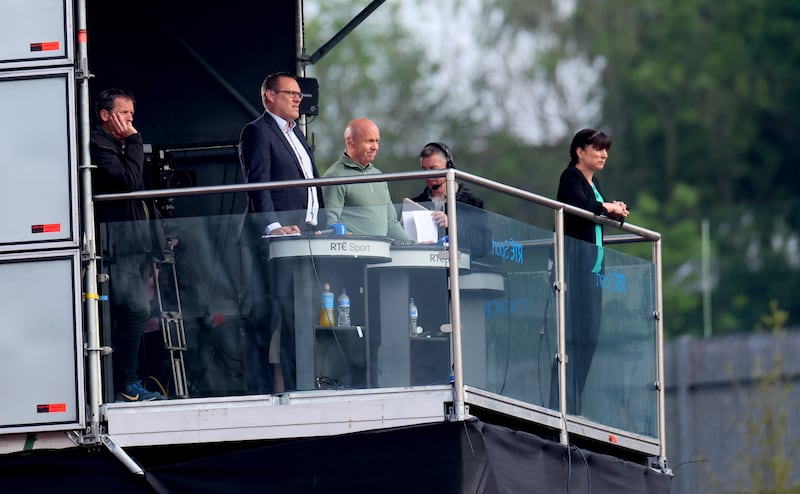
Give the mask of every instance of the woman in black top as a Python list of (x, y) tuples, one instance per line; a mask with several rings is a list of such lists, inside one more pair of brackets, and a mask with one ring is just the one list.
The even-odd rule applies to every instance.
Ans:
[[(567, 414), (581, 415), (581, 397), (598, 341), (601, 319), (602, 298), (601, 289), (595, 280), (603, 268), (602, 225), (567, 213), (565, 217), (565, 234), (571, 238), (565, 240), (566, 312), (566, 351), (568, 356), (567, 373)], [(557, 200), (589, 211), (597, 215), (605, 215), (623, 221), (628, 215), (627, 205), (621, 201), (607, 201), (602, 194), (595, 173), (604, 168), (612, 140), (602, 131), (584, 128), (575, 135), (570, 146), (570, 162), (560, 177)], [(554, 372), (551, 382), (550, 406), (556, 408), (558, 401), (557, 374)]]

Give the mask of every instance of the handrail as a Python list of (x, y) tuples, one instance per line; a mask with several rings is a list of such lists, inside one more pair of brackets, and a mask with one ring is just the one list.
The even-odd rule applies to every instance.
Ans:
[[(336, 177), (242, 184), (150, 190), (127, 193), (94, 195), (93, 199), (98, 202), (120, 200), (175, 197), (281, 189), (286, 188), (361, 183), (384, 182), (446, 177), (448, 196), (448, 208), (452, 215), (452, 231), (457, 229), (457, 213), (455, 205), (456, 178), (474, 184), (552, 209), (554, 213), (554, 234), (552, 239), (541, 239), (522, 241), (531, 246), (553, 245), (555, 249), (556, 281), (553, 287), (557, 299), (559, 348), (557, 356), (560, 364), (566, 363), (565, 342), (565, 298), (563, 282), (564, 278), (564, 233), (563, 228), (564, 214), (570, 214), (626, 232), (625, 234), (604, 236), (604, 243), (615, 244), (649, 241), (653, 243), (653, 262), (656, 266), (656, 310), (654, 315), (657, 327), (657, 347), (658, 431), (660, 452), (657, 462), (662, 467), (666, 466), (663, 346), (663, 295), (661, 287), (661, 234), (629, 223), (595, 215), (589, 211), (521, 189), (455, 169), (445, 169), (387, 173), (350, 177)], [(451, 252), (451, 283), (455, 283), (451, 295), (451, 302), (454, 339), (453, 345), (460, 347), (460, 325), (457, 260), (454, 253), (457, 249), (457, 236), (451, 235), (452, 247), (456, 247)], [(462, 420), (466, 417), (460, 352), (454, 355), (454, 420)], [(566, 377), (564, 365), (559, 365), (559, 381), (561, 429), (560, 441), (564, 444), (568, 444), (566, 409)]]
[[(399, 181), (404, 180), (446, 177), (448, 172), (453, 171), (456, 178), (544, 206), (554, 210), (562, 209), (566, 213), (619, 229), (651, 241), (661, 240), (661, 235), (657, 232), (609, 218), (598, 216), (581, 208), (557, 201), (535, 193), (504, 184), (456, 169), (446, 169), (444, 170), (424, 170), (405, 172), (397, 172), (351, 177), (338, 177), (277, 181), (266, 183), (255, 183), (209, 186), (201, 186), (172, 189), (155, 189), (127, 193), (99, 194), (94, 196), (94, 200), (99, 202), (104, 201), (175, 197), (270, 190), (296, 187), (323, 186), (345, 184)], [(625, 241), (636, 241), (631, 237)]]

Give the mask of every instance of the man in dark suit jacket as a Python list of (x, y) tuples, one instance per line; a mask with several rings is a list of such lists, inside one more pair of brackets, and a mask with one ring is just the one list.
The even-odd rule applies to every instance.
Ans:
[[(269, 75), (262, 83), (261, 96), (265, 111), (261, 117), (245, 125), (241, 133), (239, 148), (240, 161), (245, 182), (267, 182), (319, 178), (319, 173), (314, 161), (312, 151), (296, 122), (300, 115), (301, 91), (296, 77), (288, 72)], [(291, 273), (257, 269), (252, 286), (252, 306), (246, 326), (254, 339), (256, 353), (254, 367), (258, 369), (258, 374), (248, 373), (248, 388), (257, 392), (278, 392), (294, 387), (294, 346)], [(251, 251), (263, 253), (254, 257), (257, 268), (267, 266), (260, 239), (262, 234), (279, 235), (295, 234), (317, 227), (318, 210), (323, 207), (321, 192), (318, 187), (298, 187), (289, 189), (250, 191), (248, 208), (254, 233), (251, 237), (254, 247)], [(269, 367), (263, 364), (264, 354), (257, 349), (269, 347)], [(265, 385), (271, 373), (272, 388)], [(264, 341), (266, 333), (270, 335), (269, 342)], [(265, 279), (257, 279), (259, 271)]]
[[(311, 149), (295, 121), (299, 118), (299, 107), (302, 96), (298, 82), (292, 74), (278, 73), (267, 77), (261, 85), (262, 102), (266, 110), (262, 116), (246, 125), (242, 130), (239, 150), (245, 182), (267, 182), (320, 177)], [(315, 226), (317, 222), (316, 216), (322, 202), (321, 192), (316, 187), (255, 191), (249, 193), (249, 211), (261, 214), (266, 222), (264, 232), (273, 235), (299, 233), (302, 225)]]

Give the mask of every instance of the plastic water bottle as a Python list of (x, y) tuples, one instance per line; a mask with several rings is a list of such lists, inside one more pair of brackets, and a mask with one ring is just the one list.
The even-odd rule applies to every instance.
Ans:
[(337, 326), (343, 327), (347, 327), (351, 326), (350, 313), (350, 300), (347, 294), (345, 289), (343, 289), (337, 300), (338, 317)]
[(418, 332), (417, 327), (418, 315), (418, 311), (417, 307), (414, 302), (414, 298), (412, 296), (409, 303), (409, 332), (410, 336), (417, 336)]
[(330, 283), (324, 283), (322, 287), (320, 314), (320, 326), (325, 327), (330, 327), (334, 326), (334, 295), (330, 288)]

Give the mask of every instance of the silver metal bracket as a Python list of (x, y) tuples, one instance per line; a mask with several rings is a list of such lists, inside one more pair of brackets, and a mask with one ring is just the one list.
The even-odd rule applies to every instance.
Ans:
[(89, 352), (99, 352), (101, 356), (105, 356), (109, 355), (113, 352), (113, 348), (109, 346), (104, 346), (93, 348), (89, 348), (88, 344), (84, 344), (84, 356), (88, 356)]
[[(452, 422), (460, 421), (457, 413), (456, 412), (455, 407), (453, 403), (445, 403), (445, 417), (447, 421)], [(465, 419), (470, 417), (469, 410), (469, 405), (464, 403), (464, 411), (463, 415)]]
[[(66, 432), (67, 437), (77, 446), (97, 446), (100, 442), (98, 435), (92, 434), (92, 428), (88, 427), (83, 430), (72, 430)], [(103, 435), (99, 430), (98, 434)]]
[(672, 476), (673, 474), (672, 470), (667, 466), (667, 458), (658, 457), (654, 456), (654, 457), (647, 457), (648, 467), (663, 474)]
[(86, 57), (83, 57), (78, 60), (76, 64), (75, 75), (76, 80), (90, 79), (95, 77), (88, 69), (88, 65)]

